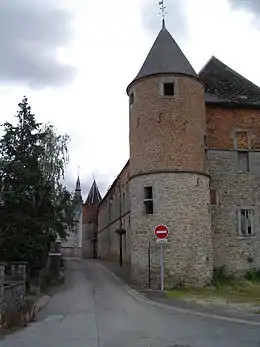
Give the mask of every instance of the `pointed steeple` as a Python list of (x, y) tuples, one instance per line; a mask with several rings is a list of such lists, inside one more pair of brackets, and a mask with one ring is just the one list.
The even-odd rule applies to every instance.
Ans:
[(81, 191), (81, 187), (80, 180), (79, 175), (76, 183), (76, 187), (75, 191)]
[(165, 23), (164, 17), (162, 23), (162, 28), (153, 45), (144, 63), (136, 77), (129, 86), (127, 90), (129, 90), (130, 85), (139, 79), (153, 75), (160, 74), (180, 74), (187, 75), (193, 77), (198, 78), (198, 76), (180, 48), (167, 29)]
[(98, 205), (101, 202), (102, 198), (97, 185), (95, 179), (92, 185), (87, 198), (85, 203), (88, 204), (94, 205)]
[(79, 176), (78, 176), (76, 184), (75, 195), (75, 197), (76, 201), (82, 203), (83, 199), (82, 201), (81, 188), (80, 180)]

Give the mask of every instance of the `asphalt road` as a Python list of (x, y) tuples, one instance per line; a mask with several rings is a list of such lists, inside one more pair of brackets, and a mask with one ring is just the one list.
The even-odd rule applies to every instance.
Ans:
[(208, 317), (197, 316), (187, 313), (181, 313), (151, 305), (129, 294), (124, 285), (108, 272), (104, 270), (92, 261), (79, 261), (73, 260), (68, 263), (67, 282), (63, 289), (54, 295), (46, 307), (39, 315), (37, 321), (26, 328), (15, 333), (0, 341), (0, 347), (180, 347), (260, 347), (260, 326), (230, 322)]

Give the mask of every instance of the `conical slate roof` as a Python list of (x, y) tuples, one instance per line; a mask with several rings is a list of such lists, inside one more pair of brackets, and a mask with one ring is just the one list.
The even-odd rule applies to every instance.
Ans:
[(86, 202), (87, 204), (96, 205), (100, 203), (102, 199), (102, 198), (97, 185), (95, 179), (94, 181), (89, 192)]
[(141, 69), (136, 77), (131, 84), (141, 78), (156, 74), (183, 74), (198, 78), (198, 76), (180, 48), (167, 29), (163, 20), (163, 26), (152, 47)]

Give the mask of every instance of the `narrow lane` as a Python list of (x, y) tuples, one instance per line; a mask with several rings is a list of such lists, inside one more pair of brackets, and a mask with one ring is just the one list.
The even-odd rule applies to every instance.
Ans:
[(109, 273), (103, 270), (92, 261), (69, 261), (67, 276), (67, 283), (64, 289), (53, 297), (45, 309), (39, 314), (37, 322), (32, 324), (27, 328), (9, 336), (4, 340), (0, 342), (1, 347), (103, 347), (176, 347), (180, 346), (191, 347), (260, 347), (260, 327), (228, 322), (196, 316), (185, 313), (179, 313), (150, 305), (139, 300), (128, 294), (123, 285)]

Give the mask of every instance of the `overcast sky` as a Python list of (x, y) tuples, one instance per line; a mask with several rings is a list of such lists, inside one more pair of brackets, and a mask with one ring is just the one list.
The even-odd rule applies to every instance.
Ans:
[[(91, 181), (95, 178), (103, 195), (129, 158), (128, 135), (128, 100), (125, 89), (138, 72), (161, 27), (158, 4), (157, 0), (133, 0), (129, 1), (115, 0), (91, 0), (0, 0), (0, 41), (1, 45), (0, 66), (0, 101), (1, 107), (0, 122), (11, 120), (23, 95), (27, 95), (38, 121), (51, 123), (57, 127), (60, 132), (66, 132), (71, 136), (70, 155), (70, 164), (67, 170), (66, 179), (70, 187), (74, 187), (79, 165), (84, 198), (86, 197)], [(260, 55), (260, 0), (164, 0), (167, 7), (167, 27), (177, 41), (195, 69), (197, 73), (213, 55), (260, 86), (260, 71), (259, 67)]]

